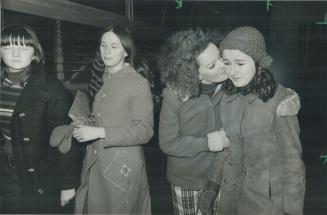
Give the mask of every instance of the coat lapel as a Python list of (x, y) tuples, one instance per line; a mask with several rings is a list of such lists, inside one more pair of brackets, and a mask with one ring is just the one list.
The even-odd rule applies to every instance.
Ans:
[(33, 107), (46, 103), (49, 99), (49, 95), (45, 88), (45, 78), (43, 72), (38, 70), (35, 74), (33, 70), (32, 69), (32, 73), (27, 83), (22, 92), (22, 93), (17, 102), (15, 110), (15, 113), (18, 113), (24, 110), (33, 108)]

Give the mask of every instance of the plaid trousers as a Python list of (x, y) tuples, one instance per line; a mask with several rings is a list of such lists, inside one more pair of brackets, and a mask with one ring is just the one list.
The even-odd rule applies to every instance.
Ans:
[[(171, 185), (173, 201), (174, 213), (176, 215), (202, 215), (201, 211), (198, 208), (198, 200), (200, 193), (200, 191), (191, 190), (182, 188), (177, 186)], [(216, 199), (213, 206), (214, 212), (215, 215), (217, 214), (218, 198), (219, 200), (218, 195)]]

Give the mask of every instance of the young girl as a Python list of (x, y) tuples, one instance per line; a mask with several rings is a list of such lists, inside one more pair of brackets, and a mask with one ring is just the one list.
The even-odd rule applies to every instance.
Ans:
[(2, 60), (0, 90), (0, 130), (1, 134), (0, 157), (1, 172), (0, 191), (1, 200), (0, 205), (1, 213), (60, 213), (60, 198), (62, 207), (75, 196), (72, 152), (62, 156), (57, 149), (50, 147), (49, 142), (50, 134), (55, 127), (70, 123), (67, 115), (70, 105), (68, 98), (60, 82), (49, 78), (41, 68), (44, 61), (42, 47), (35, 33), (30, 27), (18, 25), (10, 25), (1, 30), (1, 56)]
[(124, 26), (114, 25), (104, 29), (100, 39), (100, 55), (105, 66), (102, 80), (103, 86), (94, 94), (93, 109), (94, 122), (87, 126), (81, 125), (73, 131), (73, 136), (80, 142), (92, 141), (87, 147), (81, 177), (81, 185), (77, 191), (75, 211), (78, 214), (82, 213), (125, 214), (151, 214), (150, 199), (142, 145), (148, 142), (153, 134), (153, 106), (151, 93), (148, 82), (140, 74), (136, 73), (133, 67), (133, 61), (135, 53), (135, 46), (130, 32)]
[(228, 34), (220, 45), (226, 72), (229, 78), (224, 85), (223, 89), (226, 94), (221, 103), (221, 118), (227, 137), (231, 141), (230, 154), (224, 167), (223, 182), (221, 186), (221, 196), (219, 206), (220, 214), (240, 214), (245, 215), (262, 214), (266, 215), (285, 214), (303, 214), (303, 203), (305, 191), (305, 168), (301, 156), (301, 145), (299, 137), (299, 127), (297, 117), (293, 116), (280, 117), (276, 113), (277, 106), (288, 93), (287, 89), (276, 82), (269, 70), (273, 60), (267, 53), (263, 36), (258, 30), (252, 27), (239, 27)]

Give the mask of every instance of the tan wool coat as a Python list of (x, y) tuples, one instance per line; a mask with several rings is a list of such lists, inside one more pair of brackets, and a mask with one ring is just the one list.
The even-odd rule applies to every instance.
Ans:
[(296, 116), (289, 116), (285, 117), (277, 116), (276, 111), (277, 106), (288, 94), (287, 90), (283, 87), (279, 85), (274, 96), (265, 103), (255, 95), (251, 94), (244, 96), (239, 94), (223, 97), (221, 104), (221, 116), (224, 128), (227, 136), (231, 142), (230, 154), (225, 163), (223, 175), (223, 182), (221, 186), (220, 193), (219, 214), (238, 215), (280, 215), (284, 214), (303, 215), (303, 208), (305, 189), (305, 168), (302, 158), (302, 153), (301, 144), (299, 136), (299, 124)]
[(96, 95), (93, 105), (93, 112), (95, 119), (95, 126), (105, 128), (105, 139), (99, 139), (88, 145), (86, 150), (81, 177), (81, 185), (76, 194), (76, 200), (75, 213), (82, 213), (129, 214), (151, 214), (149, 190), (142, 145), (148, 142), (153, 134), (153, 108), (151, 92), (147, 81), (130, 66), (126, 66), (114, 74), (108, 74), (105, 72), (103, 76), (104, 82), (103, 86)]

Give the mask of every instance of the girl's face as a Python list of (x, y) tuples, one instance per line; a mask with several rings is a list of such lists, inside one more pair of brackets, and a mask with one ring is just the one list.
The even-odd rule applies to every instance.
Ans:
[(217, 46), (212, 43), (210, 43), (207, 47), (196, 59), (198, 66), (199, 77), (202, 83), (207, 83), (220, 82), (224, 81), (228, 78), (227, 75), (224, 70), (224, 66), (221, 60), (220, 59), (220, 54), (218, 49)]
[(249, 56), (245, 54), (238, 50), (231, 50), (227, 49), (223, 51), (223, 61), (225, 66), (225, 70), (228, 75), (229, 78), (233, 83), (236, 87), (242, 87), (247, 86), (250, 81), (252, 80), (255, 75), (256, 71), (256, 68), (254, 60)]
[(21, 38), (18, 38), (18, 42), (17, 45), (16, 45), (12, 43), (1, 47), (1, 57), (3, 61), (9, 68), (9, 72), (13, 73), (18, 72), (22, 70), (30, 65), (33, 59), (34, 55), (34, 48), (31, 46), (21, 45), (25, 43), (20, 41)]
[(106, 67), (110, 68), (113, 72), (117, 71), (122, 68), (125, 62), (124, 59), (127, 55), (126, 51), (125, 50), (122, 45), (120, 40), (115, 33), (111, 32), (107, 32), (105, 33), (104, 33), (101, 39), (100, 48), (101, 57)]

